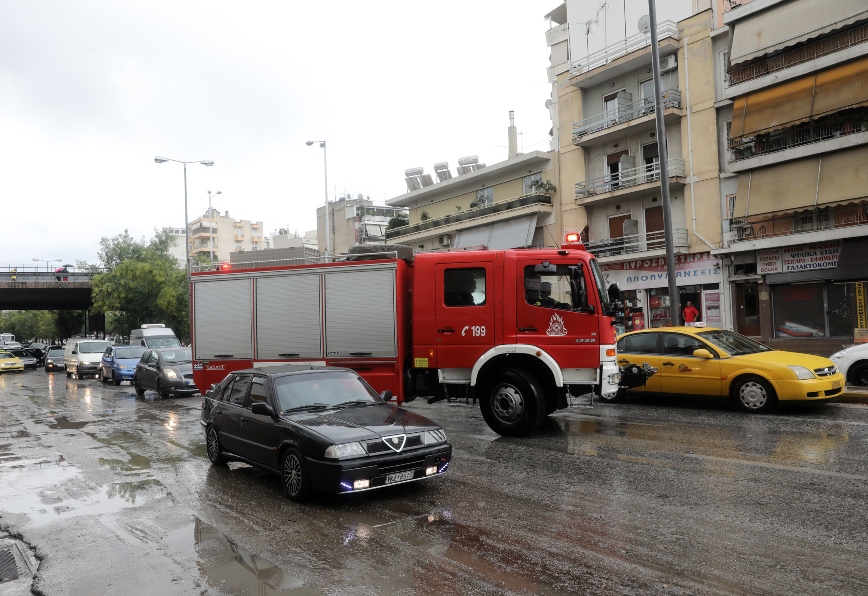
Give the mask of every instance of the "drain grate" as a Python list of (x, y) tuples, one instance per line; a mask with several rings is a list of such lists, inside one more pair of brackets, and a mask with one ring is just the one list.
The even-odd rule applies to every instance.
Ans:
[(0, 582), (17, 579), (19, 576), (19, 571), (14, 554), (12, 550), (13, 546), (0, 549)]

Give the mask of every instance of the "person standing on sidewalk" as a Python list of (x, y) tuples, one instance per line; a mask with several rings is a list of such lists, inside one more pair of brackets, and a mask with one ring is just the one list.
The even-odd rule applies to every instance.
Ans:
[(686, 326), (693, 326), (700, 312), (693, 306), (691, 301), (688, 301), (683, 311), (683, 318)]

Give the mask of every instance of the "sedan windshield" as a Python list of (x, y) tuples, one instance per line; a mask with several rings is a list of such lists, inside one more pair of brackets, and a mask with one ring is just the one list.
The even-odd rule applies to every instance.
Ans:
[(146, 349), (146, 348), (142, 346), (132, 346), (130, 347), (120, 347), (115, 349), (115, 357), (118, 359), (140, 359)]
[(181, 342), (175, 337), (157, 337), (153, 338), (146, 338), (145, 342), (148, 348), (152, 348), (152, 349), (164, 347), (179, 347)]
[(63, 356), (64, 354), (64, 350), (65, 349), (62, 348), (58, 349), (50, 349), (48, 353), (48, 356), (52, 357)]
[(0, 359), (9, 359), (14, 358), (16, 357), (12, 354), (7, 352), (0, 352)]
[(281, 411), (285, 411), (311, 407), (326, 407), (356, 405), (367, 405), (382, 402), (381, 398), (355, 374), (347, 372), (326, 372), (309, 374), (297, 374), (274, 378), (274, 387)]
[(102, 353), (110, 346), (109, 342), (105, 341), (94, 341), (92, 342), (80, 342), (78, 346), (78, 351), (81, 353)]
[(161, 352), (161, 356), (164, 363), (168, 364), (183, 363), (189, 363), (192, 359), (192, 353), (190, 348), (180, 348), (175, 350), (166, 350)]
[(709, 342), (729, 355), (740, 355), (757, 353), (769, 351), (773, 349), (742, 335), (730, 331), (722, 330), (715, 330), (696, 333), (698, 336)]

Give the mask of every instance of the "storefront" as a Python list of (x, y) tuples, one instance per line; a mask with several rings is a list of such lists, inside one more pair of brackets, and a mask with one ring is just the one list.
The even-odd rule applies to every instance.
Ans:
[[(665, 257), (601, 264), (607, 283), (619, 283), (625, 308), (623, 325), (619, 327), (618, 333), (649, 328), (682, 325), (684, 321), (681, 313), (672, 313)], [(689, 301), (699, 312), (698, 320), (709, 326), (720, 326), (722, 322), (721, 266), (720, 261), (709, 253), (676, 254), (676, 279), (682, 311)]]
[(747, 274), (732, 284), (733, 317), (735, 330), (753, 336), (779, 349), (828, 355), (846, 345), (854, 343), (855, 330), (866, 328), (865, 290), (868, 279), (868, 238), (856, 238), (762, 250), (740, 255), (736, 273)]

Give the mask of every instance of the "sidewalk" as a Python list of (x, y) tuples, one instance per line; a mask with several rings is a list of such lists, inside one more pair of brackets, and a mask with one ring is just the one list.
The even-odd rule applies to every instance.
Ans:
[(868, 404), (868, 387), (858, 387), (849, 385), (846, 386), (842, 395), (837, 401), (843, 403), (861, 403)]

